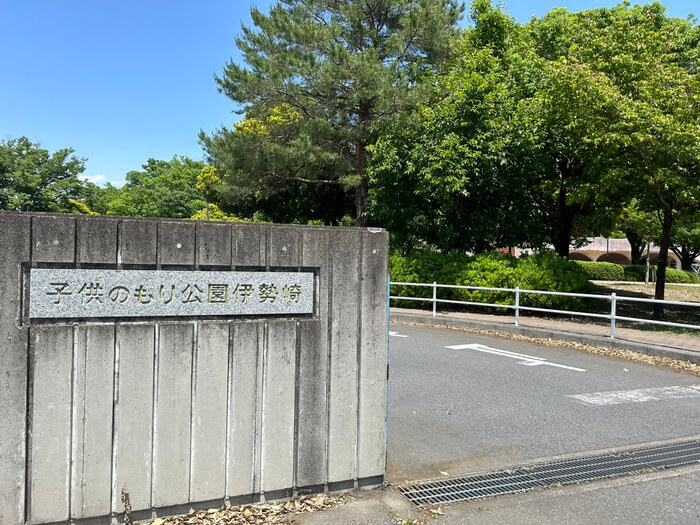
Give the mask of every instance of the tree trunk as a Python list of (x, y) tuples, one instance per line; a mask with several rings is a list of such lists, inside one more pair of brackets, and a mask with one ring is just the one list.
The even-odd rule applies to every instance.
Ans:
[(364, 227), (368, 226), (368, 220), (365, 211), (366, 201), (368, 190), (368, 182), (366, 177), (363, 177), (360, 183), (355, 190), (356, 224), (359, 227)]
[(641, 259), (642, 254), (644, 250), (644, 245), (634, 243), (630, 243), (631, 249), (631, 256), (630, 260), (631, 264), (637, 264)]
[[(368, 182), (366, 173), (367, 165), (367, 153), (365, 143), (361, 137), (356, 144), (356, 157), (357, 169), (361, 176), (360, 182), (356, 188), (355, 198), (356, 216), (356, 223), (358, 227), (364, 227), (368, 226), (368, 220), (365, 211), (368, 189)], [(369, 119), (371, 108), (370, 102), (364, 100), (360, 102), (358, 114), (360, 133), (364, 134), (366, 124)]]
[(646, 262), (645, 281), (645, 285), (649, 285), (650, 267), (650, 253), (651, 241), (648, 241), (647, 245)]
[(558, 201), (559, 211), (558, 209), (559, 220), (554, 237), (553, 242), (554, 247), (557, 254), (562, 257), (568, 258), (570, 251), (571, 234), (575, 212), (573, 208), (567, 204), (567, 197), (566, 188), (562, 180), (558, 197)]
[(696, 258), (700, 253), (687, 246), (681, 245), (677, 246), (673, 246), (671, 249), (677, 255), (680, 261), (682, 270), (692, 271), (692, 264)]
[[(671, 241), (671, 231), (673, 222), (672, 209), (669, 205), (665, 205), (663, 213), (663, 222), (661, 240), (659, 249), (659, 255), (657, 263), (657, 272), (655, 292), (655, 299), (660, 300), (664, 300), (665, 291), (666, 271), (668, 260), (668, 254)], [(660, 304), (654, 304), (653, 318), (657, 320), (662, 320), (664, 315), (664, 307)]]
[(631, 264), (638, 264), (642, 260), (642, 256), (646, 246), (645, 241), (640, 236), (633, 232), (629, 231), (624, 231), (625, 235), (627, 239), (630, 244), (630, 254)]
[(558, 229), (556, 238), (554, 241), (554, 247), (557, 254), (562, 257), (568, 258), (570, 253), (570, 240), (571, 224), (567, 225), (563, 220)]
[(558, 199), (557, 206), (558, 224), (554, 225), (554, 230), (551, 236), (553, 245), (557, 254), (568, 259), (570, 251), (571, 236), (575, 217), (580, 211), (578, 205), (572, 205), (568, 204), (567, 199), (568, 198), (566, 181), (581, 175), (581, 170), (579, 165), (575, 159), (565, 158), (558, 162), (557, 169), (560, 181), (560, 186), (557, 198)]

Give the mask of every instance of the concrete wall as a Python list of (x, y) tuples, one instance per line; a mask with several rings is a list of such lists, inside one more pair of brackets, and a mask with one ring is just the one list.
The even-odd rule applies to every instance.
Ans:
[[(0, 524), (61, 522), (99, 517), (89, 522), (105, 523), (122, 519), (121, 489), (127, 488), (135, 519), (183, 511), (191, 507), (273, 499), (303, 492), (375, 485), (383, 481), (385, 462), (386, 366), (386, 325), (388, 233), (366, 229), (304, 227), (8, 213), (0, 213), (0, 411)], [(300, 318), (143, 320), (29, 321), (26, 316), (27, 275), (30, 268), (78, 268), (208, 270), (315, 270), (318, 276), (314, 315)]]

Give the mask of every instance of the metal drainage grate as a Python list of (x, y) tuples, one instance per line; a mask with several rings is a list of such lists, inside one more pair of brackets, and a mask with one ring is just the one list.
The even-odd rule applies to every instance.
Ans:
[(419, 508), (427, 506), (448, 504), (529, 491), (534, 489), (579, 483), (639, 473), (656, 471), (700, 462), (700, 439), (669, 444), (631, 449), (607, 454), (599, 454), (514, 468), (489, 474), (436, 481), (414, 483), (397, 486), (398, 490), (410, 501)]

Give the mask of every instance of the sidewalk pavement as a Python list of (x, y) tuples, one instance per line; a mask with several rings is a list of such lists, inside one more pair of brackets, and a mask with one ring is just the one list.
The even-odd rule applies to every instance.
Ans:
[(287, 522), (296, 525), (416, 525), (420, 524), (451, 525), (538, 525), (550, 523), (559, 523), (588, 525), (614, 523), (696, 525), (700, 516), (700, 508), (697, 501), (697, 488), (700, 481), (700, 467), (694, 465), (655, 473), (641, 474), (613, 479), (473, 501), (440, 507), (441, 514), (432, 515), (430, 511), (421, 512), (413, 506), (393, 487), (356, 494), (344, 505), (318, 513), (307, 513), (294, 516)]
[(615, 340), (610, 338), (610, 325), (595, 324), (590, 322), (525, 316), (521, 313), (519, 326), (515, 326), (514, 316), (460, 312), (438, 312), (434, 318), (431, 311), (417, 309), (391, 308), (391, 321), (401, 323), (414, 323), (470, 329), (497, 331), (528, 336), (572, 341), (585, 344), (630, 350), (652, 355), (656, 355), (685, 360), (700, 364), (700, 337), (662, 332), (640, 330), (628, 328), (617, 327)]

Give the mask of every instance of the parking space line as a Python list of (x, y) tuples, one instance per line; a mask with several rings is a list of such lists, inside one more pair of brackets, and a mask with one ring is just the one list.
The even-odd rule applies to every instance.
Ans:
[(542, 365), (565, 369), (582, 372), (587, 370), (579, 368), (550, 362), (545, 359), (540, 357), (517, 353), (499, 349), (492, 348), (484, 345), (474, 343), (474, 344), (453, 345), (444, 347), (455, 350), (469, 349), (519, 360), (521, 365), (530, 366), (537, 366)]
[(572, 398), (589, 405), (601, 406), (643, 402), (667, 399), (675, 399), (695, 397), (700, 397), (700, 385), (690, 385), (688, 386), (677, 386), (650, 388), (631, 390), (599, 392), (585, 394), (567, 395), (566, 397)]

